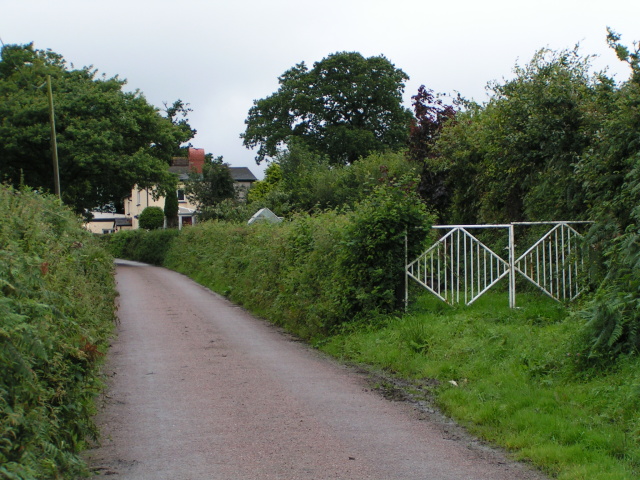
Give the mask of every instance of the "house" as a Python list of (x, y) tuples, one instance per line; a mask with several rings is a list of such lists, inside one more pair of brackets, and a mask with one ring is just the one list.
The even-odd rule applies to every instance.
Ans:
[[(185, 194), (183, 186), (191, 172), (201, 173), (206, 160), (204, 149), (189, 147), (188, 152), (188, 157), (178, 157), (173, 159), (169, 171), (179, 177), (177, 193), (179, 205), (178, 222), (178, 229), (184, 225), (191, 225), (196, 222), (197, 206), (191, 203)], [(156, 194), (153, 190), (134, 187), (130, 196), (124, 200), (124, 216), (132, 221), (131, 229), (139, 229), (138, 218), (141, 212), (149, 206), (157, 206), (164, 209), (165, 198)], [(246, 192), (257, 179), (247, 167), (229, 167), (230, 171), (240, 198), (244, 198)]]
[[(187, 158), (181, 157), (173, 158), (169, 171), (179, 177), (177, 194), (179, 203), (178, 220), (178, 226), (180, 229), (184, 225), (191, 225), (195, 223), (196, 205), (190, 203), (184, 192), (182, 186), (187, 179), (189, 172), (193, 171), (201, 173), (205, 160), (205, 154), (204, 149), (189, 147)], [(146, 208), (150, 206), (156, 206), (164, 209), (165, 197), (159, 195), (154, 190), (146, 189), (141, 189), (134, 185), (131, 195), (124, 199), (124, 215), (132, 220), (132, 229), (139, 229), (138, 219), (141, 212)]]
[(93, 217), (91, 221), (87, 222), (84, 227), (90, 231), (90, 232), (98, 234), (105, 234), (117, 232), (117, 231), (131, 229), (133, 221), (124, 214), (97, 212), (92, 212)]
[(246, 167), (229, 167), (230, 172), (235, 184), (236, 190), (238, 193), (238, 198), (244, 199), (248, 190), (250, 189), (253, 183), (258, 180), (250, 170)]

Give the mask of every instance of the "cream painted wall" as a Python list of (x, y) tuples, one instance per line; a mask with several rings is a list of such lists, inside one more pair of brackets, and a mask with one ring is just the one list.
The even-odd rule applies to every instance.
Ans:
[[(165, 197), (161, 196), (154, 199), (154, 192), (147, 189), (139, 189), (135, 186), (130, 197), (125, 199), (124, 206), (125, 214), (127, 217), (132, 219), (132, 229), (136, 229), (139, 228), (138, 220), (137, 216), (146, 208), (150, 206), (157, 206), (164, 210)], [(179, 201), (179, 207), (196, 211), (196, 205), (192, 204), (185, 196), (185, 201)]]

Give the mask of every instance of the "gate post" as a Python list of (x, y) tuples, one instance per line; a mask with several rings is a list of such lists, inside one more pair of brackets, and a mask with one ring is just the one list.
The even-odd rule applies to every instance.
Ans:
[(516, 261), (515, 254), (515, 244), (514, 225), (510, 223), (509, 228), (509, 295), (509, 304), (510, 308), (515, 308), (516, 304), (516, 291), (515, 262)]
[(405, 310), (405, 314), (408, 310), (408, 301), (409, 291), (408, 293), (409, 285), (409, 280), (408, 267), (407, 269), (408, 263), (408, 235), (406, 230), (405, 232), (405, 257), (404, 262), (405, 268), (404, 266), (405, 293), (404, 304)]

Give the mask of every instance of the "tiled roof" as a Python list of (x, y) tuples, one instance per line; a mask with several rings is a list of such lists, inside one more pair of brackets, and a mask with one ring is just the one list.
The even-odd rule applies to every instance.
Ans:
[(232, 178), (237, 182), (252, 182), (258, 180), (250, 170), (246, 167), (229, 167), (231, 174)]

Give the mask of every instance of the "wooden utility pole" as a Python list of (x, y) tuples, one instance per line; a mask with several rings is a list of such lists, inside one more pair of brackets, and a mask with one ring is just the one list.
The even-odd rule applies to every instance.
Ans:
[(47, 79), (49, 102), (50, 123), (51, 129), (51, 146), (53, 166), (54, 176), (54, 182), (55, 194), (61, 199), (60, 185), (58, 161), (57, 146), (54, 109), (51, 80), (51, 76), (48, 74)]

